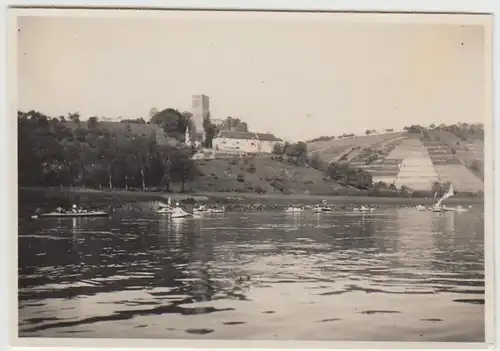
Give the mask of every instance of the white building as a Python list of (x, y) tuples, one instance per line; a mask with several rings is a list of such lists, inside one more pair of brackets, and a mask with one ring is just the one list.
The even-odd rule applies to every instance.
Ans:
[(235, 151), (251, 153), (272, 153), (275, 145), (284, 143), (282, 140), (269, 133), (256, 133), (250, 132), (228, 131), (221, 131), (213, 140), (212, 144), (214, 149), (222, 151)]

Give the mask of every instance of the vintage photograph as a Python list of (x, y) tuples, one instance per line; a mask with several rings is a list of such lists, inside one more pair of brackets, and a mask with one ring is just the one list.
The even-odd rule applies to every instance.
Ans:
[(343, 341), (428, 342), (486, 342), (486, 311), (494, 308), (487, 293), (486, 251), (494, 248), (487, 241), (485, 194), (488, 180), (488, 140), (491, 130), (491, 16), (482, 15), (338, 14), (321, 12), (66, 10), (47, 12), (41, 10), (17, 14), (12, 37), (15, 42), (18, 191), (17, 278), (17, 334), (19, 338), (67, 338)]

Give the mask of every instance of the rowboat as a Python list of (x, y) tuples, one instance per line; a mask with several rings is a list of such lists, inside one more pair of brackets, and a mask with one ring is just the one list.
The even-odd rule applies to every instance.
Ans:
[(161, 207), (163, 208), (159, 208), (156, 212), (158, 214), (169, 214), (173, 212), (173, 209), (170, 207)]
[(316, 213), (328, 212), (332, 212), (333, 210), (333, 208), (329, 206), (318, 206), (320, 205), (313, 207), (313, 212)]
[(174, 209), (171, 204), (171, 200), (169, 196), (167, 203), (161, 202), (158, 203), (158, 208), (156, 211), (157, 214), (168, 214), (172, 213), (173, 209)]
[(427, 211), (427, 207), (426, 207), (422, 205), (417, 205), (416, 208), (417, 210), (422, 211)]
[(362, 206), (358, 208), (354, 208), (354, 211), (357, 212), (372, 212), (376, 209), (372, 207), (366, 207), (362, 205)]
[(301, 207), (298, 207), (291, 206), (287, 207), (284, 211), (286, 213), (299, 213), (304, 211), (305, 210)]
[(190, 217), (193, 215), (189, 213), (180, 208), (175, 208), (173, 212), (171, 213), (171, 217), (172, 219), (179, 218), (183, 218)]
[(193, 210), (193, 214), (209, 214), (224, 213), (225, 211), (225, 207), (223, 207), (220, 209), (210, 208), (206, 208), (206, 207), (202, 205), (198, 207), (195, 207)]
[(224, 213), (224, 210), (216, 209), (207, 209), (205, 210), (193, 210), (193, 214), (199, 215), (204, 214), (217, 214)]
[(101, 211), (95, 211), (79, 212), (65, 211), (63, 212), (53, 212), (45, 213), (34, 215), (31, 216), (32, 219), (45, 218), (65, 218), (86, 217), (108, 217), (109, 215), (108, 213)]

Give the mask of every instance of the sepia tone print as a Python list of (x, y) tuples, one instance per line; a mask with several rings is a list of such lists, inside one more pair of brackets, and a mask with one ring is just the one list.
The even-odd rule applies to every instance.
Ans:
[(487, 28), (471, 22), (366, 21), (339, 19), (328, 13), (292, 14), (166, 11), (165, 17), (61, 16), (17, 16), (18, 260), (18, 336), (22, 338), (112, 338), (170, 339), (450, 342), (485, 342), (485, 134), (489, 135)]

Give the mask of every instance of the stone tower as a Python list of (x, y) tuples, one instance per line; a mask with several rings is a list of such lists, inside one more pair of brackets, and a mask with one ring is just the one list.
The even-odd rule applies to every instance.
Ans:
[(209, 117), (209, 97), (205, 95), (201, 94), (202, 95), (192, 95), (192, 124), (195, 130), (193, 134), (203, 139), (204, 132), (203, 125), (204, 118)]

